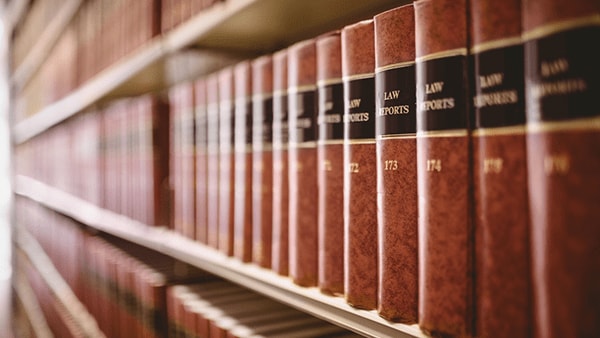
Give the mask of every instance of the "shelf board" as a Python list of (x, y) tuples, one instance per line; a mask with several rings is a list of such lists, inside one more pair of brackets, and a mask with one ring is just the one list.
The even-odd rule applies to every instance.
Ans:
[(12, 283), (15, 294), (20, 304), (22, 310), (25, 315), (35, 337), (44, 338), (52, 338), (53, 336), (34, 292), (30, 284), (24, 274), (18, 271), (15, 271)]
[[(96, 103), (118, 97), (135, 95), (162, 89), (178, 82), (188, 80), (216, 70), (240, 60), (275, 51), (297, 42), (372, 16), (380, 12), (410, 2), (406, 0), (378, 0), (374, 1), (354, 0), (303, 1), (291, 0), (227, 0), (216, 4), (163, 35), (157, 37), (118, 62), (104, 70), (68, 95), (15, 125), (13, 135), (15, 144), (22, 143)], [(182, 56), (191, 55), (195, 61), (186, 63), (193, 66), (185, 71), (177, 71), (177, 62)]]
[[(17, 90), (23, 89), (28, 82), (38, 70), (45, 60), (60, 37), (74, 17), (84, 0), (69, 0), (64, 2), (61, 8), (55, 17), (44, 30), (37, 41), (33, 46), (26, 56), (23, 61), (15, 71), (11, 78), (11, 85)], [(25, 11), (18, 6), (21, 11)], [(16, 21), (11, 24), (16, 25)], [(26, 5), (21, 6), (26, 7)]]
[(18, 252), (24, 254), (38, 272), (50, 290), (52, 294), (69, 316), (74, 319), (74, 322), (86, 337), (105, 337), (98, 327), (94, 318), (80, 301), (67, 283), (56, 269), (54, 265), (35, 238), (25, 229), (21, 227), (17, 232), (16, 245)]
[(323, 319), (366, 336), (377, 337), (428, 337), (415, 325), (396, 324), (379, 317), (375, 311), (358, 310), (348, 305), (343, 298), (323, 294), (316, 288), (300, 287), (293, 283), (290, 278), (282, 276), (253, 264), (243, 263), (235, 258), (227, 256), (216, 250), (182, 236), (163, 227), (149, 226), (115, 213), (105, 210), (62, 191), (25, 176), (16, 176), (15, 181), (15, 193), (33, 200), (49, 208), (74, 219), (87, 226), (149, 248), (190, 264), (306, 312)]

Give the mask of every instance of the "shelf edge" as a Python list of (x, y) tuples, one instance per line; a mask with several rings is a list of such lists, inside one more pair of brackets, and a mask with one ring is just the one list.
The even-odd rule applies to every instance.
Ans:
[(409, 325), (392, 323), (378, 316), (375, 311), (358, 310), (345, 303), (343, 298), (323, 294), (316, 288), (306, 288), (295, 285), (290, 278), (279, 275), (270, 270), (229, 257), (218, 251), (173, 232), (163, 227), (149, 226), (110, 211), (102, 209), (67, 193), (25, 176), (16, 176), (15, 181), (15, 193), (33, 200), (49, 208), (74, 219), (82, 224), (154, 250), (190, 264), (243, 286), (340, 326), (370, 337), (414, 337), (425, 338), (429, 337), (419, 329), (417, 325)]

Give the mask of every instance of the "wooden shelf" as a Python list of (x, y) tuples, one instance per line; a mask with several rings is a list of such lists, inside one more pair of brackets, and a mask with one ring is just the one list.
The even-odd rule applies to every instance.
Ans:
[[(44, 30), (35, 44), (31, 49), (23, 61), (15, 71), (10, 80), (14, 89), (18, 90), (22, 89), (33, 76), (46, 59), (53, 47), (74, 17), (83, 1), (81, 0), (68, 0), (63, 3), (62, 7), (58, 12), (56, 16)], [(25, 1), (15, 1), (21, 5), (16, 5), (14, 10), (23, 12), (26, 5)], [(16, 21), (9, 23), (13, 26), (18, 22)]]
[(27, 177), (17, 176), (15, 180), (15, 193), (38, 202), (46, 207), (72, 218), (88, 226), (165, 254), (236, 283), (320, 318), (363, 335), (374, 337), (428, 337), (415, 325), (407, 325), (392, 323), (379, 317), (375, 311), (357, 310), (348, 305), (343, 298), (324, 295), (316, 288), (308, 288), (297, 286), (288, 278), (279, 275), (270, 270), (251, 264), (245, 264), (216, 250), (186, 238), (163, 227), (148, 226), (128, 218), (100, 208), (62, 191)]
[(80, 301), (54, 266), (52, 262), (35, 238), (26, 231), (23, 227), (18, 227), (16, 239), (16, 247), (19, 254), (23, 254), (31, 263), (33, 267), (37, 270), (55, 298), (62, 307), (65, 312), (72, 318), (77, 326), (86, 337), (104, 337), (104, 334), (100, 331), (94, 318)]
[[(13, 135), (15, 144), (22, 143), (94, 104), (117, 97), (134, 95), (162, 89), (176, 83), (206, 74), (243, 59), (275, 51), (291, 44), (372, 16), (382, 11), (404, 4), (408, 0), (378, 0), (374, 1), (350, 0), (306, 1), (286, 0), (228, 0), (216, 4), (167, 33), (156, 38), (120, 61), (106, 69), (70, 94), (15, 125)], [(13, 81), (19, 81), (18, 71)]]

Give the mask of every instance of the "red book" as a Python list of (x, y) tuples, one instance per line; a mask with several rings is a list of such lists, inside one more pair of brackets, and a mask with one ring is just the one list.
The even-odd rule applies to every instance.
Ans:
[(252, 184), (252, 113), (253, 115), (251, 96), (252, 89), (251, 85), (252, 75), (250, 61), (245, 61), (236, 65), (234, 69), (235, 106), (234, 151), (235, 162), (234, 185), (234, 203), (235, 207), (234, 214), (234, 256), (244, 262), (248, 262), (252, 260), (252, 231), (253, 223)]
[(418, 312), (418, 254), (417, 249), (418, 235), (418, 222), (416, 146), (416, 97), (414, 55), (414, 7), (410, 4), (374, 16), (376, 56), (375, 88), (377, 156), (378, 234), (378, 245), (379, 249), (378, 262), (378, 311), (381, 316), (389, 320), (416, 324)]
[(170, 199), (171, 193), (168, 185), (169, 173), (169, 144), (170, 140), (169, 133), (169, 114), (167, 102), (155, 96), (150, 96), (147, 103), (144, 107), (146, 116), (145, 121), (146, 125), (150, 124), (150, 128), (146, 130), (148, 142), (146, 146), (150, 148), (150, 153), (144, 165), (152, 171), (148, 175), (149, 188), (146, 194), (150, 197), (150, 201), (147, 206), (150, 219), (146, 224), (159, 225), (169, 225), (170, 211)]
[(597, 105), (600, 74), (600, 50), (595, 45), (600, 36), (600, 3), (596, 1), (523, 1), (523, 24), (525, 43), (525, 79), (527, 126), (527, 153), (531, 222), (533, 312), (535, 316), (534, 337), (600, 337), (600, 252), (600, 229), (597, 225), (600, 218), (598, 203), (600, 196), (600, 112)]
[(318, 211), (317, 169), (316, 164), (317, 159), (316, 140), (317, 136), (316, 119), (316, 49), (314, 40), (306, 40), (295, 44), (288, 48), (288, 119), (289, 147), (288, 151), (289, 201), (289, 274), (295, 283), (302, 286), (317, 286), (317, 258), (318, 252), (317, 233)]
[(468, 37), (466, 0), (420, 0), (415, 3), (415, 25), (417, 108), (417, 173), (419, 205), (419, 324), (422, 330), (436, 334), (463, 336), (472, 335), (473, 315), (473, 274), (472, 270), (473, 236), (471, 215), (472, 201), (472, 187), (469, 127), (468, 70), (467, 45)]
[(272, 221), (272, 269), (276, 272), (282, 275), (288, 275), (289, 250), (288, 241), (289, 237), (288, 218), (289, 195), (288, 182), (288, 109), (287, 101), (288, 99), (287, 90), (287, 50), (282, 50), (273, 54), (273, 124), (272, 128), (273, 160), (273, 178)]
[(219, 126), (220, 122), (219, 109), (219, 101), (218, 72), (208, 76), (206, 80), (207, 92), (207, 244), (216, 249), (218, 245), (218, 231), (219, 181)]
[(521, 41), (521, 0), (499, 2), (471, 1), (471, 46), (473, 65), (473, 92), (474, 114), (473, 137), (474, 222), (475, 238), (475, 336), (488, 337), (531, 337), (529, 221), (527, 183), (524, 95), (523, 48)]
[(191, 239), (195, 239), (195, 228), (196, 226), (195, 217), (195, 149), (194, 102), (194, 90), (193, 83), (187, 82), (181, 85), (181, 154), (181, 173), (182, 177), (181, 184), (181, 199), (182, 225), (183, 235)]
[(233, 220), (234, 204), (234, 191), (233, 187), (234, 175), (234, 161), (233, 146), (234, 134), (233, 129), (234, 125), (233, 104), (234, 95), (233, 88), (233, 67), (228, 67), (218, 71), (219, 99), (219, 168), (218, 174), (219, 176), (218, 199), (218, 249), (228, 255), (233, 255), (233, 241), (234, 225)]
[(365, 309), (375, 309), (377, 305), (377, 194), (377, 170), (376, 166), (374, 76), (375, 66), (374, 25), (372, 20), (366, 20), (343, 28), (341, 35), (342, 55), (342, 73), (344, 81), (344, 190), (343, 197), (344, 219), (344, 268), (344, 289), (346, 301), (354, 307)]
[(273, 89), (273, 65), (271, 56), (267, 55), (252, 61), (252, 112), (253, 116), (252, 139), (253, 156), (252, 165), (253, 170), (252, 185), (252, 203), (253, 207), (252, 224), (253, 233), (252, 256), (254, 262), (263, 267), (271, 268), (272, 236), (273, 177), (272, 139), (273, 109), (272, 93)]
[(196, 240), (202, 243), (207, 243), (208, 205), (208, 149), (207, 142), (208, 138), (207, 121), (207, 85), (205, 79), (199, 79), (194, 83), (195, 105), (195, 175), (196, 227)]
[(182, 120), (181, 116), (182, 112), (181, 101), (181, 87), (175, 86), (169, 89), (169, 104), (170, 126), (170, 151), (169, 156), (170, 168), (169, 166), (170, 177), (169, 181), (172, 192), (172, 223), (174, 231), (183, 234), (183, 224), (182, 201), (181, 191), (182, 187), (182, 143), (181, 138)]
[(317, 164), (318, 172), (318, 264), (319, 268), (318, 285), (321, 291), (328, 294), (343, 294), (344, 273), (343, 242), (344, 227), (343, 208), (343, 148), (344, 132), (343, 117), (344, 107), (341, 62), (341, 43), (340, 32), (336, 31), (316, 38), (318, 107), (318, 142), (317, 146), (318, 152)]

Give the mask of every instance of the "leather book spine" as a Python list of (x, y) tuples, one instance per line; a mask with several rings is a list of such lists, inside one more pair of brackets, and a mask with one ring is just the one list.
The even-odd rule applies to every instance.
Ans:
[(527, 143), (527, 158), (531, 222), (533, 312), (535, 317), (534, 337), (587, 337), (600, 336), (600, 273), (600, 244), (600, 230), (597, 226), (600, 213), (597, 202), (600, 198), (600, 179), (597, 174), (600, 170), (600, 113), (597, 102), (600, 91), (600, 50), (594, 45), (600, 39), (600, 2), (591, 0), (570, 2), (523, 0), (523, 14)]
[(273, 53), (273, 116), (272, 135), (273, 176), (272, 223), (272, 262), (271, 266), (272, 270), (281, 275), (288, 275), (289, 252), (288, 239), (289, 235), (288, 220), (289, 195), (288, 174), (288, 107), (287, 102), (288, 98), (287, 85), (287, 49)]
[(218, 194), (219, 198), (218, 215), (218, 226), (219, 230), (218, 239), (218, 249), (222, 252), (229, 256), (233, 255), (233, 214), (234, 208), (233, 203), (234, 159), (233, 148), (234, 134), (233, 130), (234, 124), (234, 109), (233, 67), (228, 67), (219, 71), (219, 179), (219, 185)]
[(273, 157), (272, 148), (273, 100), (272, 96), (273, 88), (273, 64), (271, 55), (265, 55), (252, 61), (252, 109), (253, 113), (252, 140), (252, 203), (253, 207), (252, 222), (253, 226), (252, 231), (252, 261), (264, 268), (271, 268), (272, 258), (272, 228), (273, 188)]
[(195, 215), (195, 138), (194, 109), (195, 107), (193, 82), (186, 82), (182, 84), (182, 128), (181, 132), (182, 154), (182, 188), (182, 205), (183, 235), (193, 240), (195, 239), (195, 230), (196, 226)]
[(251, 97), (251, 91), (252, 69), (249, 61), (244, 61), (234, 66), (235, 110), (235, 128), (234, 155), (235, 159), (234, 198), (234, 256), (244, 262), (251, 262), (252, 254), (252, 216), (253, 212), (252, 195), (252, 119), (253, 115)]
[(170, 152), (169, 156), (170, 168), (170, 184), (173, 196), (172, 203), (172, 216), (173, 230), (179, 234), (183, 234), (182, 196), (181, 197), (182, 181), (182, 173), (181, 134), (182, 116), (181, 97), (181, 86), (175, 86), (169, 89), (169, 110), (171, 131), (170, 134)]
[(471, 1), (471, 60), (473, 68), (473, 85), (472, 96), (474, 119), (472, 139), (473, 143), (474, 226), (475, 236), (475, 336), (531, 337), (530, 288), (529, 211), (528, 204), (525, 132), (525, 109), (523, 62), (523, 46), (521, 38), (521, 0), (499, 2)]
[(468, 44), (467, 5), (466, 0), (420, 0), (415, 3), (415, 38), (417, 109), (417, 161), (419, 241), (419, 324), (422, 330), (435, 334), (471, 336), (473, 323), (473, 256), (471, 150), (469, 131), (468, 69), (467, 48)]
[(341, 62), (341, 43), (340, 30), (318, 37), (316, 41), (317, 69), (318, 113), (317, 121), (318, 131), (317, 156), (318, 190), (318, 265), (319, 269), (318, 278), (319, 289), (325, 294), (343, 294), (344, 271), (343, 242), (343, 207), (343, 144), (344, 136), (343, 113), (344, 107)]
[(152, 220), (149, 224), (170, 226), (171, 202), (171, 193), (168, 182), (169, 178), (169, 144), (170, 140), (169, 115), (168, 106), (164, 99), (156, 96), (152, 96), (148, 106), (149, 122), (151, 126), (150, 144), (152, 155), (148, 164), (152, 166), (152, 187), (150, 192), (153, 196), (153, 204), (149, 205)]
[(288, 48), (288, 133), (289, 138), (288, 161), (289, 189), (289, 274), (295, 283), (302, 286), (317, 286), (317, 263), (317, 230), (318, 210), (316, 202), (318, 198), (317, 182), (316, 117), (316, 60), (315, 41), (312, 39), (299, 42)]
[(378, 314), (389, 320), (412, 324), (417, 322), (418, 310), (418, 221), (416, 147), (416, 105), (414, 34), (414, 7), (410, 4), (378, 14), (374, 17), (375, 37), (375, 126), (377, 165), (378, 275)]
[(343, 166), (344, 188), (343, 198), (344, 228), (344, 285), (345, 299), (353, 307), (372, 310), (377, 308), (377, 252), (377, 172), (376, 168), (374, 71), (375, 67), (374, 28), (373, 20), (365, 20), (343, 28), (341, 33), (344, 112), (344, 137)]
[(207, 183), (207, 244), (211, 247), (216, 249), (218, 245), (218, 229), (219, 191), (219, 171), (220, 167), (219, 158), (219, 126), (220, 122), (219, 109), (219, 100), (218, 73), (213, 73), (208, 76), (206, 80), (207, 86)]
[(204, 78), (195, 81), (194, 85), (195, 105), (194, 117), (195, 129), (195, 198), (196, 208), (195, 227), (195, 240), (201, 243), (207, 243), (208, 205), (208, 173), (207, 118), (207, 85)]

